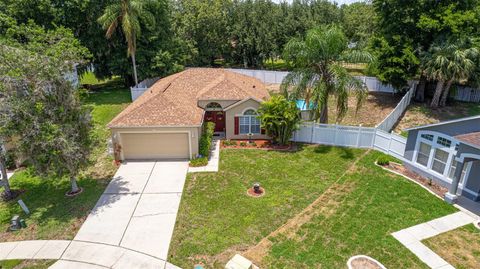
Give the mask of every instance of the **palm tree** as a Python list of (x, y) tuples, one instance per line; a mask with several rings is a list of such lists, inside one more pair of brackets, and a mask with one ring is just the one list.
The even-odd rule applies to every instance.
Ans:
[(424, 57), (425, 67), (425, 75), (430, 79), (437, 80), (437, 83), (434, 95), (430, 106), (435, 108), (439, 106), (445, 106), (448, 95), (452, 84), (464, 79), (468, 79), (475, 70), (475, 59), (478, 57), (479, 53), (478, 49), (462, 42), (463, 43), (447, 43), (434, 45)]
[(114, 3), (106, 7), (103, 15), (99, 17), (98, 21), (106, 31), (106, 36), (109, 40), (113, 34), (119, 26), (120, 26), (128, 46), (127, 55), (131, 57), (132, 61), (135, 83), (137, 86), (138, 81), (135, 56), (136, 50), (136, 39), (140, 34), (141, 29), (140, 24), (140, 17), (147, 17), (153, 22), (153, 15), (145, 9), (145, 4), (149, 1), (141, 0), (116, 0)]
[(304, 40), (294, 39), (290, 40), (285, 46), (284, 57), (286, 61), (291, 63), (293, 67), (293, 71), (289, 73), (282, 82), (281, 89), (284, 95), (290, 100), (305, 99), (307, 108), (312, 108), (312, 118), (322, 123), (328, 123), (328, 105), (329, 97), (333, 95), (336, 97), (337, 122), (341, 121), (348, 109), (348, 99), (351, 94), (356, 95), (357, 103), (357, 110), (361, 105), (366, 96), (367, 92), (365, 85), (360, 81), (351, 76), (348, 72), (342, 65), (343, 62), (371, 62), (372, 56), (367, 52), (350, 49), (348, 47), (348, 41), (341, 29), (335, 26), (316, 28), (308, 31)]

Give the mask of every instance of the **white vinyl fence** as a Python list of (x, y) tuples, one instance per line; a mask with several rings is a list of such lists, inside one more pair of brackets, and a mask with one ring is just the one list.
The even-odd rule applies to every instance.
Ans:
[(479, 103), (480, 101), (480, 89), (478, 89), (462, 86), (457, 86), (457, 87), (454, 98), (457, 100), (467, 102), (474, 102)]
[[(283, 80), (288, 74), (290, 72), (282, 71), (256, 70), (252, 69), (225, 69), (227, 70), (249, 76), (254, 77), (267, 84), (281, 84)], [(374, 77), (360, 76), (354, 76), (358, 79), (365, 83), (369, 91), (374, 92), (395, 93), (396, 91), (393, 86), (384, 84)]]
[(411, 102), (411, 101), (415, 94), (416, 90), (416, 83), (413, 83), (411, 87), (394, 109), (391, 112), (381, 123), (376, 126), (376, 128), (384, 131), (389, 132), (393, 129), (394, 125), (396, 124)]
[(375, 135), (375, 128), (351, 126), (325, 124), (309, 123), (305, 122), (294, 134), (293, 141), (300, 142), (331, 145), (364, 148), (372, 148)]
[(156, 78), (152, 78), (146, 79), (142, 81), (133, 87), (129, 88), (131, 89), (131, 96), (133, 102), (135, 100), (141, 95), (157, 81), (159, 80), (159, 77), (154, 77)]
[(378, 150), (402, 160), (405, 150), (407, 139), (392, 133), (385, 132), (379, 129), (368, 127), (364, 127), (337, 125), (310, 123), (304, 123), (294, 135), (291, 141), (298, 142), (339, 146), (358, 148), (368, 148)]
[(226, 69), (226, 70), (234, 72), (248, 76), (257, 78), (258, 79), (264, 83), (269, 84), (278, 84), (282, 83), (283, 79), (287, 76), (289, 72), (283, 71), (273, 71), (265, 70), (245, 69)]

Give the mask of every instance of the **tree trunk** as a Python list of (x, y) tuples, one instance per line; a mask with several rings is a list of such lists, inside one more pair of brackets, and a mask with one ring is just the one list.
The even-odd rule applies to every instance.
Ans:
[(71, 176), (70, 178), (71, 186), (71, 193), (76, 193), (80, 190), (77, 184), (77, 182), (75, 177)]
[(423, 76), (421, 76), (419, 82), (416, 93), (415, 100), (418, 102), (424, 102), (425, 96), (426, 78)]
[(446, 107), (446, 101), (447, 101), (450, 89), (453, 83), (453, 80), (449, 80), (444, 88), (442, 98), (441, 96), (440, 106), (444, 107), (445, 105)]
[(441, 96), (443, 91), (443, 87), (445, 83), (443, 80), (439, 80), (437, 83), (437, 84), (433, 98), (430, 105), (432, 108), (436, 108), (439, 106), (440, 98)]
[(2, 184), (4, 188), (6, 198), (11, 196), (11, 190), (8, 177), (7, 175), (6, 166), (6, 162), (3, 156), (2, 157), (0, 152), (0, 172), (2, 179)]
[(133, 66), (133, 70), (134, 74), (135, 85), (138, 85), (138, 80), (137, 73), (136, 64), (135, 53), (132, 53), (131, 56)]
[(328, 122), (328, 104), (324, 104), (321, 109), (320, 115), (319, 122), (323, 124), (327, 124)]

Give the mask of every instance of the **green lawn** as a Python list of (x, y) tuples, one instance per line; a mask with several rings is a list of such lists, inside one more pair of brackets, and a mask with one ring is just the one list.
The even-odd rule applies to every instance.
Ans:
[(53, 260), (3, 260), (5, 261), (0, 261), (0, 268), (3, 269), (45, 269), (52, 265), (55, 261)]
[[(113, 160), (107, 153), (107, 140), (110, 134), (105, 125), (130, 102), (130, 93), (121, 83), (119, 79), (115, 79), (104, 82), (98, 82), (94, 89), (83, 98), (84, 103), (92, 110), (92, 115), (95, 125), (94, 131), (100, 140), (94, 150), (91, 157), (92, 165), (79, 176), (79, 185), (84, 188), (84, 193), (74, 198), (68, 198), (64, 195), (70, 188), (68, 179), (48, 178), (41, 178), (34, 175), (29, 168), (17, 172), (11, 179), (12, 188), (26, 191), (19, 197), (24, 201), (31, 211), (31, 215), (25, 216), (15, 200), (7, 203), (0, 201), (0, 242), (5, 241), (47, 239), (72, 239), (88, 214), (93, 207), (117, 168), (113, 164)], [(7, 231), (10, 219), (15, 213), (25, 217), (28, 228), (13, 232)]]
[[(374, 162), (381, 154), (377, 152), (366, 152), (362, 150), (321, 146), (307, 146), (298, 152), (290, 153), (256, 150), (221, 150), (220, 173), (192, 174), (188, 175), (169, 255), (169, 261), (184, 268), (189, 268), (197, 262), (203, 262), (210, 268), (223, 268), (227, 260), (235, 254), (247, 251), (247, 255), (263, 268), (344, 268), (349, 257), (358, 254), (370, 255), (379, 260), (389, 268), (426, 268), (418, 259), (392, 237), (389, 233), (457, 211), (453, 207), (436, 198), (417, 185), (375, 166)], [(259, 241), (280, 227), (319, 197), (319, 199), (306, 218), (301, 218), (292, 226), (269, 237), (271, 244), (249, 252)], [(244, 192), (257, 180), (266, 188), (266, 195), (261, 198), (249, 198)]]
[(444, 233), (428, 239), (423, 242), (429, 247), (448, 262), (458, 269), (480, 268), (480, 230), (472, 224), (470, 224), (463, 227)]

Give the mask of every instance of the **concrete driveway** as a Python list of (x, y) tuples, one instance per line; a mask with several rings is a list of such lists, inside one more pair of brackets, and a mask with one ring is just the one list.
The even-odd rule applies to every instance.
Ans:
[(175, 224), (176, 217), (188, 168), (188, 161), (147, 161), (143, 162), (129, 162), (121, 165), (115, 176), (80, 229), (74, 240), (112, 245), (122, 247), (150, 255), (163, 260), (167, 259), (168, 250)]

